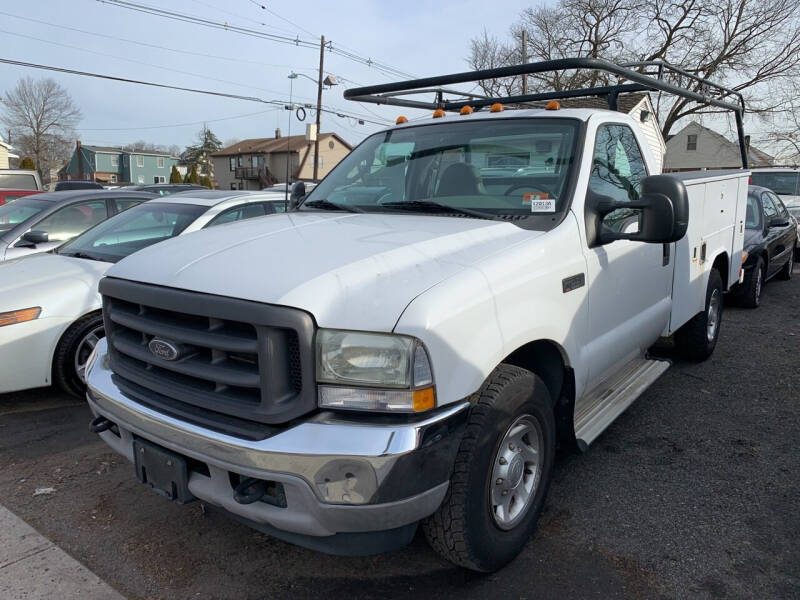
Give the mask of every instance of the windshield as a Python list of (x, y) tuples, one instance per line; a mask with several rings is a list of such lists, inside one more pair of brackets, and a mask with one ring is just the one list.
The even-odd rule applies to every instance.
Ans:
[(148, 202), (129, 209), (89, 230), (60, 247), (57, 252), (64, 255), (99, 260), (107, 262), (116, 262), (141, 249), (179, 234), (197, 218), (206, 211), (206, 207), (188, 204), (162, 203)]
[(0, 206), (0, 234), (9, 231), (24, 221), (46, 209), (53, 206), (52, 202), (26, 198), (22, 198), (10, 203)]
[(35, 190), (39, 189), (34, 173), (4, 173), (0, 172), (0, 188)]
[(752, 185), (762, 186), (771, 190), (779, 195), (800, 195), (800, 171), (787, 171), (785, 172), (752, 172), (751, 177)]
[(346, 157), (308, 196), (301, 209), (339, 209), (357, 212), (395, 212), (399, 210), (491, 217), (514, 215), (520, 217), (558, 212), (566, 207), (566, 193), (575, 156), (578, 122), (570, 119), (530, 118), (455, 122), (391, 130), (371, 136)]
[(747, 198), (746, 219), (746, 223), (745, 225), (746, 229), (757, 230), (761, 228), (761, 212), (756, 198), (754, 195), (748, 194)]

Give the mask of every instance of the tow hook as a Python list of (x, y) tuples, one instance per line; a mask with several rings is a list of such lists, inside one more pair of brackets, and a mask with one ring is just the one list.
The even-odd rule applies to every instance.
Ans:
[(107, 430), (111, 428), (114, 424), (113, 422), (106, 418), (102, 416), (98, 416), (92, 420), (89, 426), (89, 430), (94, 433), (98, 434)]
[(242, 504), (252, 504), (262, 499), (267, 492), (267, 481), (251, 478), (245, 478), (234, 488), (234, 498), (237, 503)]

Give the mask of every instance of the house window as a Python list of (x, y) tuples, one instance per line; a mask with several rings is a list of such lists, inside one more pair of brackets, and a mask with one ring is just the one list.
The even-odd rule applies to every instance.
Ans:
[(154, 176), (154, 183), (157, 184), (162, 184), (166, 182), (165, 177), (166, 176)]
[(242, 167), (243, 165), (243, 156), (239, 155), (238, 157), (237, 155), (237, 166)]
[(229, 160), (229, 168), (231, 172), (235, 171), (236, 165), (236, 161), (235, 157), (230, 157)]
[(237, 184), (238, 183), (234, 182), (230, 184), (230, 189), (233, 190), (237, 190)]
[(138, 175), (137, 178), (137, 183), (140, 184), (144, 184), (145, 182), (145, 180), (144, 175)]
[(691, 134), (687, 136), (687, 140), (686, 151), (697, 151), (697, 134)]
[(160, 168), (165, 168), (165, 159), (162, 157), (158, 157), (157, 160), (157, 168), (162, 169)]
[(251, 159), (251, 166), (254, 168), (258, 168), (259, 164), (259, 158), (261, 157), (252, 154)]
[(118, 181), (117, 175), (116, 174), (112, 174), (110, 177), (110, 182), (113, 183), (117, 183)]
[(143, 167), (144, 165), (144, 156), (142, 155), (137, 155), (136, 158), (136, 166), (139, 167)]
[(111, 165), (114, 167), (118, 167), (119, 165), (119, 156), (115, 155), (112, 155), (110, 161), (111, 159)]

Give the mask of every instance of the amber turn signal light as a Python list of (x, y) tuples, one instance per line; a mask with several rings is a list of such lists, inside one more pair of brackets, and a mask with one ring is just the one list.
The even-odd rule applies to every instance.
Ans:
[(414, 412), (420, 412), (429, 410), (435, 407), (435, 395), (433, 386), (421, 389), (413, 390), (413, 396), (412, 407)]
[(0, 327), (13, 324), (34, 320), (38, 318), (41, 312), (41, 307), (30, 307), (32, 308), (21, 309), (19, 310), (0, 313)]

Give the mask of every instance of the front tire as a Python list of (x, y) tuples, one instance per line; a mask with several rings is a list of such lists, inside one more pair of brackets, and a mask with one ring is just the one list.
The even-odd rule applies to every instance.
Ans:
[(85, 316), (73, 323), (62, 336), (56, 348), (53, 361), (53, 383), (67, 393), (79, 397), (83, 397), (86, 387), (83, 378), (87, 359), (99, 340), (104, 336), (103, 321), (101, 313), (93, 313)]
[(523, 368), (502, 364), (490, 375), (471, 410), (465, 433), (460, 445), (447, 494), (436, 513), (424, 521), (423, 528), (430, 545), (442, 556), (457, 565), (479, 572), (491, 572), (501, 568), (518, 555), (533, 533), (550, 484), (555, 451), (556, 430), (552, 404), (547, 388), (539, 377)]
[(678, 350), (684, 358), (696, 362), (702, 362), (711, 356), (718, 340), (723, 310), (723, 286), (721, 277), (717, 269), (712, 269), (709, 276), (706, 296), (705, 309), (690, 320), (675, 333), (675, 339)]

